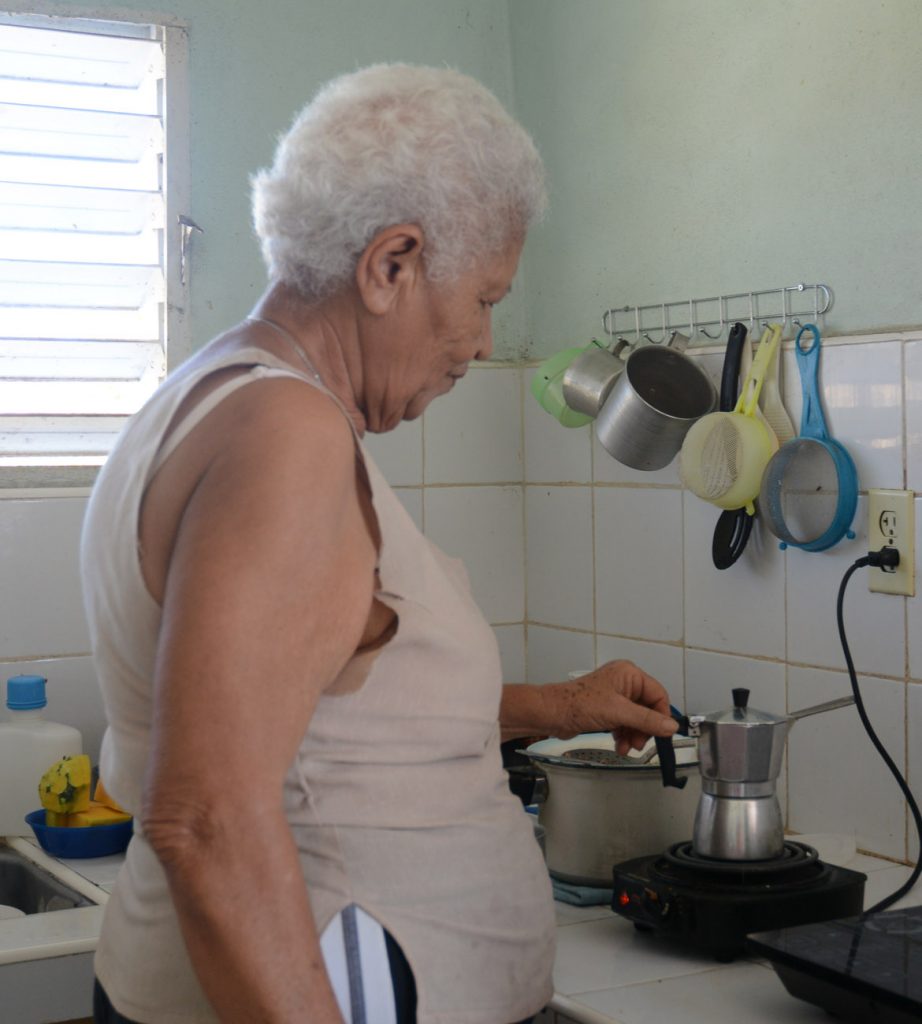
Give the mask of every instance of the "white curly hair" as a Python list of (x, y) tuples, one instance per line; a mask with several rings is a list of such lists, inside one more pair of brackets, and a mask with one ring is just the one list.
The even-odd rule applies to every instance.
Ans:
[(307, 301), (317, 301), (340, 290), (350, 280), (361, 253), (379, 230), (399, 223), (414, 223), (423, 230), (426, 274), (430, 280), (449, 281), (526, 234), (527, 228), (544, 214), (546, 193), (543, 164), (529, 135), (481, 83), (452, 69), (381, 63), (331, 80), (313, 97), (278, 143), (273, 165), (256, 173), (251, 181), (254, 226), (270, 276), (294, 287)]

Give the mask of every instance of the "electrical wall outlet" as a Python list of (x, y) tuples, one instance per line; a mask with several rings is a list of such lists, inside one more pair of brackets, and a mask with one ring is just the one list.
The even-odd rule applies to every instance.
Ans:
[(899, 566), (891, 571), (873, 567), (869, 568), (869, 590), (875, 592), (911, 596), (915, 595), (914, 508), (914, 495), (913, 491), (882, 489), (871, 489), (868, 493), (869, 516), (868, 549), (875, 552), (885, 545), (898, 549), (900, 556)]

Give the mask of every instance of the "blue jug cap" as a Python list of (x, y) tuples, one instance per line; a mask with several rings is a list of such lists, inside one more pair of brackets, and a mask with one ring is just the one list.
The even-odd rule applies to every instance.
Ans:
[(32, 710), (45, 707), (47, 703), (45, 691), (46, 678), (38, 675), (19, 675), (7, 679), (7, 694), (6, 703), (8, 708), (12, 710)]

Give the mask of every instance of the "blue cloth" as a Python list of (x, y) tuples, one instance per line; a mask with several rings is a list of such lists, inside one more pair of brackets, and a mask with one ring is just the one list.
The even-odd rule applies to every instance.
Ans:
[(599, 888), (574, 885), (552, 878), (553, 895), (555, 900), (575, 905), (584, 906), (607, 904), (611, 904), (613, 896), (613, 888)]

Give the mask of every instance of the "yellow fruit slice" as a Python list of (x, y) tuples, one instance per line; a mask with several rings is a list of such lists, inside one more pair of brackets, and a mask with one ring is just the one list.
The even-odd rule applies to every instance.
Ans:
[(129, 820), (132, 816), (125, 811), (116, 810), (92, 800), (87, 809), (68, 815), (67, 827), (89, 827), (115, 824)]
[(38, 789), (41, 803), (47, 812), (55, 814), (69, 814), (87, 809), (90, 801), (91, 767), (89, 755), (84, 754), (63, 758), (50, 767), (41, 778)]
[(108, 792), (105, 788), (101, 776), (97, 782), (96, 788), (92, 799), (97, 803), (110, 808), (115, 811), (120, 812), (128, 816), (127, 813)]

